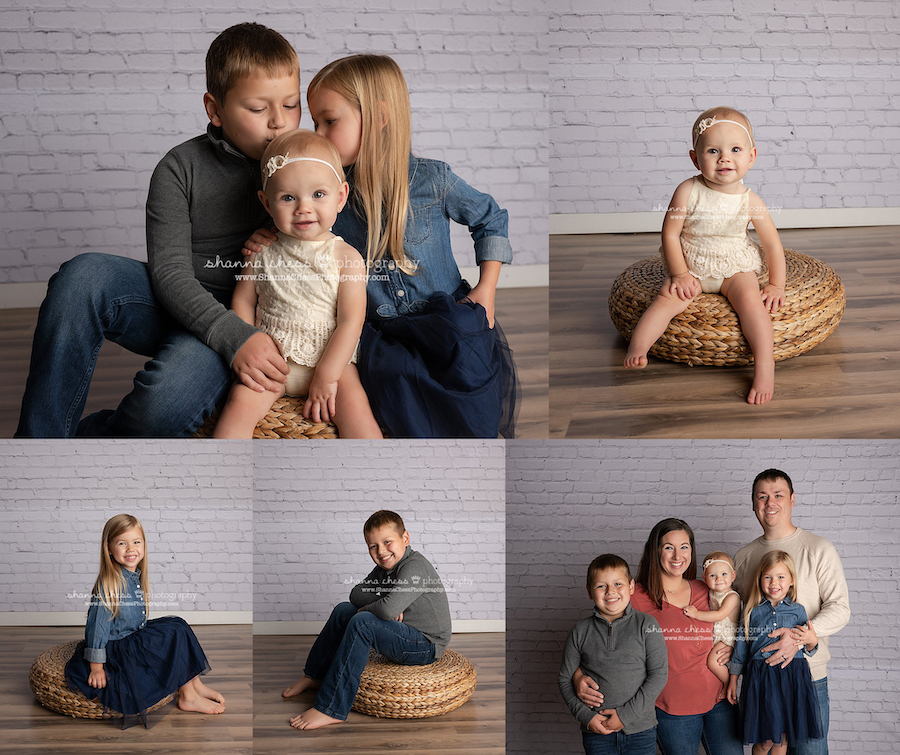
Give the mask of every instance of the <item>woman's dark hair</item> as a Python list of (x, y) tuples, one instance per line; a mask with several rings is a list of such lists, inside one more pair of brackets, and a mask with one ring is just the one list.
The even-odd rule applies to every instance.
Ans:
[(691, 548), (691, 555), (690, 562), (684, 574), (684, 578), (688, 580), (695, 580), (697, 571), (695, 540), (693, 531), (685, 521), (675, 518), (668, 518), (657, 523), (653, 528), (645, 544), (640, 563), (637, 581), (657, 607), (661, 610), (663, 597), (662, 574), (660, 560), (663, 536), (675, 531), (685, 531), (688, 535)]

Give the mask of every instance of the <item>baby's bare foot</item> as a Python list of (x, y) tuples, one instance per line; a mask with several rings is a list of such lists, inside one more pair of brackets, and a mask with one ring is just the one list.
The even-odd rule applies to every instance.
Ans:
[(330, 717), (319, 711), (314, 708), (311, 708), (296, 716), (290, 720), (290, 725), (299, 730), (308, 730), (315, 729), (329, 725), (342, 723), (342, 720)]
[(628, 349), (624, 362), (624, 367), (628, 369), (641, 369), (646, 367), (648, 363), (646, 352), (632, 351)]
[(774, 381), (775, 365), (774, 360), (763, 362), (756, 361), (754, 365), (754, 378), (749, 392), (747, 398), (747, 402), (751, 404), (762, 404), (768, 402), (773, 398), (774, 390)]
[(222, 703), (209, 699), (198, 694), (180, 694), (178, 700), (178, 708), (184, 711), (208, 714), (219, 714), (225, 712), (225, 707)]
[(321, 681), (313, 679), (307, 676), (303, 676), (302, 678), (284, 690), (282, 694), (284, 698), (287, 698), (298, 695), (308, 689), (315, 690), (321, 688)]

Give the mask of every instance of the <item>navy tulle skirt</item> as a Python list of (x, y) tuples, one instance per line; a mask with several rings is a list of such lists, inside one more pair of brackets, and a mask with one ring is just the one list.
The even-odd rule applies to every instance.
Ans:
[(778, 744), (785, 734), (790, 745), (822, 737), (817, 701), (808, 664), (802, 657), (796, 657), (784, 670), (778, 666), (771, 667), (763, 660), (751, 660), (744, 668), (743, 686), (740, 698), (740, 711), (743, 724), (743, 742), (749, 744), (771, 741)]
[(518, 386), (512, 353), (499, 325), (489, 329), (484, 308), (468, 300), (436, 292), (422, 311), (384, 320), (373, 320), (365, 323), (357, 361), (361, 379), (376, 418), (388, 437), (399, 438), (514, 437)]
[(107, 660), (104, 665), (107, 683), (105, 688), (97, 689), (89, 686), (90, 664), (83, 657), (84, 641), (80, 642), (65, 669), (66, 681), (70, 689), (79, 691), (90, 699), (96, 698), (107, 708), (124, 714), (123, 728), (130, 724), (129, 717), (139, 715), (146, 726), (146, 711), (198, 675), (208, 672), (210, 668), (200, 644), (189, 625), (181, 618), (168, 616), (148, 621), (144, 627), (121, 639), (110, 641), (106, 647)]

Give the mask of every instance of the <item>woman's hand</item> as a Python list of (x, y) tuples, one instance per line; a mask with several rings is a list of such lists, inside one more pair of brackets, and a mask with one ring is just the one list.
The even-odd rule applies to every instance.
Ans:
[(93, 688), (100, 689), (105, 688), (106, 684), (106, 676), (103, 664), (96, 663), (91, 663), (91, 670), (88, 679), (88, 685)]
[(775, 313), (784, 305), (785, 297), (784, 288), (770, 284), (766, 284), (761, 291), (761, 296), (767, 311), (771, 313)]
[(693, 276), (690, 272), (685, 272), (680, 274), (668, 276), (664, 286), (668, 291), (670, 295), (673, 295), (684, 301), (694, 298), (700, 291), (700, 284), (698, 279)]
[(263, 248), (268, 246), (273, 242), (277, 240), (277, 235), (275, 231), (265, 228), (261, 228), (254, 232), (251, 236), (245, 243), (241, 251), (244, 256), (248, 256), (254, 253), (260, 252)]
[(603, 702), (604, 698), (603, 694), (599, 692), (599, 685), (591, 678), (583, 673), (579, 667), (573, 676), (573, 682), (577, 696), (586, 704), (591, 707), (599, 707)]

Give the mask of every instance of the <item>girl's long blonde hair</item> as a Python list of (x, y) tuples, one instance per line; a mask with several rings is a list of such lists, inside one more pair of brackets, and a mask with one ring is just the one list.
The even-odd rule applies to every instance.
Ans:
[(401, 70), (393, 59), (385, 55), (359, 54), (346, 57), (330, 63), (317, 73), (310, 83), (307, 94), (308, 99), (321, 89), (328, 89), (341, 96), (361, 112), (361, 143), (353, 170), (352, 194), (353, 205), (361, 208), (367, 224), (367, 261), (370, 266), (387, 255), (406, 273), (411, 274), (414, 270), (404, 250), (404, 239), (409, 209), (409, 157), (411, 149), (411, 120), (408, 88)]
[(761, 578), (764, 573), (778, 563), (783, 563), (791, 574), (792, 584), (787, 593), (792, 602), (796, 602), (796, 569), (793, 559), (786, 551), (774, 550), (767, 553), (763, 556), (756, 570), (744, 608), (743, 615), (743, 622), (745, 633), (748, 642), (753, 641), (750, 636), (749, 623), (751, 611), (763, 600), (764, 594), (761, 587)]
[(126, 592), (125, 580), (120, 565), (109, 555), (112, 542), (123, 533), (135, 528), (140, 529), (144, 545), (144, 555), (136, 568), (140, 569), (140, 585), (144, 595), (145, 609), (146, 611), (148, 596), (147, 551), (146, 538), (142, 524), (136, 517), (128, 514), (119, 514), (108, 520), (104, 526), (100, 549), (100, 570), (91, 593), (109, 608), (114, 618), (118, 615), (121, 602)]

